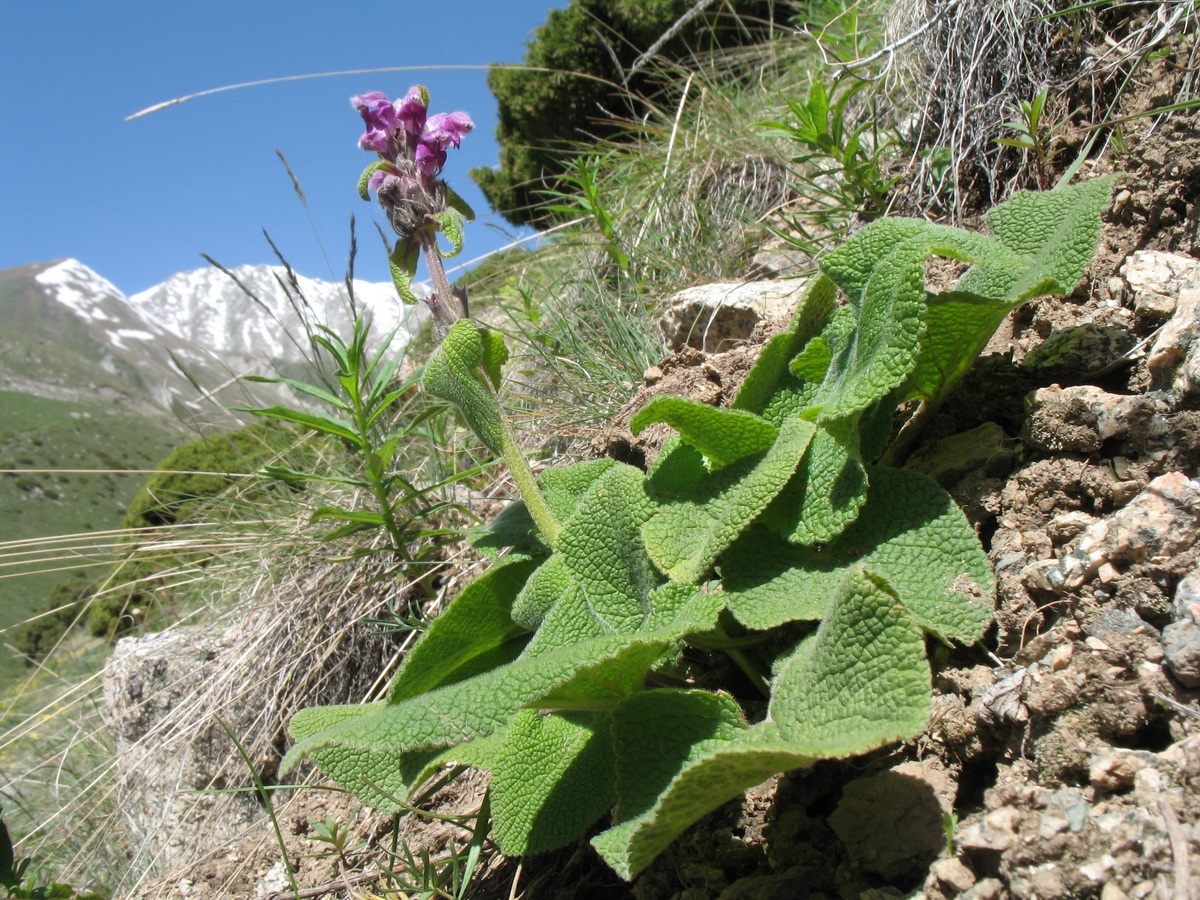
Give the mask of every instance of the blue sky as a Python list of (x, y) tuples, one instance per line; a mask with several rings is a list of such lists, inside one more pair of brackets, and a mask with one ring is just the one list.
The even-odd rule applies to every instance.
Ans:
[[(466, 110), (478, 126), (448, 161), (444, 177), (482, 214), (488, 207), (465, 171), (497, 162), (495, 107), (483, 70), (438, 70), (435, 66), (521, 62), (525, 43), (551, 7), (564, 7), (567, 0), (353, 0), (349, 2), (238, 0), (0, 0), (0, 268), (73, 256), (132, 295), (179, 271), (203, 267), (202, 251), (228, 266), (275, 261), (262, 233), (265, 228), (301, 275), (341, 279), (347, 255), (350, 215), (358, 217), (358, 277), (388, 281), (375, 204), (360, 201), (354, 189), (361, 169), (375, 157), (356, 148), (362, 122), (347, 100), (354, 94), (379, 89), (396, 98), (415, 82), (430, 88), (432, 112)], [(129, 122), (125, 117), (159, 102), (229, 84), (294, 75), (393, 66), (431, 67), (417, 70), (317, 78), (241, 89), (199, 98)], [(485, 253), (516, 236), (497, 215), (483, 215), (468, 229), (463, 261)], [(285, 153), (308, 198), (311, 224), (275, 149)]]

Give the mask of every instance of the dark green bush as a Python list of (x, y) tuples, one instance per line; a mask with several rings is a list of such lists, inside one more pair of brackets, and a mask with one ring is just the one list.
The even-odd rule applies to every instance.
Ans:
[[(572, 0), (566, 9), (552, 9), (527, 46), (524, 65), (554, 70), (550, 72), (495, 68), (489, 74), (489, 85), (500, 106), (496, 135), (500, 148), (499, 168), (474, 168), (470, 173), (493, 207), (514, 224), (534, 223), (541, 190), (557, 187), (557, 176), (565, 171), (570, 148), (584, 141), (618, 138), (625, 128), (617, 119), (640, 117), (640, 98), (660, 98), (664, 89), (652, 64), (625, 78), (639, 57), (695, 5), (694, 0)], [(760, 41), (774, 21), (784, 21), (793, 13), (792, 5), (764, 0), (724, 0), (691, 19), (656, 51), (657, 58), (679, 62), (693, 54)]]
[(24, 656), (28, 666), (45, 658), (77, 620), (81, 609), (95, 587), (95, 577), (78, 573), (52, 587), (34, 617), (19, 628), (14, 635), (14, 644)]
[[(169, 552), (152, 558), (137, 554), (137, 543), (146, 529), (167, 528), (196, 516), (202, 507), (246, 480), (235, 476), (252, 474), (275, 459), (296, 438), (293, 431), (275, 423), (253, 423), (235, 431), (198, 438), (179, 447), (166, 456), (130, 504), (122, 526), (130, 530), (128, 550), (122, 554), (100, 593), (92, 599), (88, 616), (89, 629), (94, 636), (112, 638), (140, 623), (159, 602), (157, 592), (164, 587), (159, 575), (184, 561)], [(191, 552), (186, 561), (188, 566), (204, 565), (207, 561)], [(254, 492), (264, 489), (256, 482)]]

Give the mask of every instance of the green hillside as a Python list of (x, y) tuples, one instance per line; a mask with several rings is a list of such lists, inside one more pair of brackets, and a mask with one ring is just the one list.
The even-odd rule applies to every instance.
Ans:
[[(125, 411), (100, 395), (92, 402), (52, 399), (11, 391), (0, 391), (0, 506), (0, 578), (0, 640), (5, 644), (12, 643), (11, 627), (27, 618), (53, 585), (73, 575), (87, 561), (71, 557), (73, 544), (63, 543), (61, 553), (53, 552), (51, 544), (15, 544), (11, 542), (118, 528), (126, 505), (146, 477), (142, 474), (116, 474), (111, 470), (150, 469), (183, 437), (168, 418), (151, 419)], [(24, 667), (8, 652), (0, 653), (0, 687)]]

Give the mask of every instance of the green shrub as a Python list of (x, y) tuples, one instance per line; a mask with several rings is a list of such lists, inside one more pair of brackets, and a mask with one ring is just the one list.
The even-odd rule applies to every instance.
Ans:
[[(283, 449), (295, 440), (295, 434), (281, 425), (255, 423), (231, 432), (205, 436), (186, 443), (168, 454), (131, 502), (122, 527), (130, 530), (128, 551), (124, 552), (89, 608), (88, 626), (94, 636), (111, 638), (130, 629), (159, 603), (155, 593), (165, 585), (159, 575), (180, 563), (180, 557), (169, 553), (150, 557), (137, 554), (139, 536), (147, 529), (166, 528), (195, 517), (201, 508), (245, 480), (236, 476), (251, 475), (275, 459)], [(188, 565), (203, 565), (207, 561), (190, 552)]]
[(19, 628), (14, 637), (15, 646), (25, 657), (28, 666), (45, 658), (55, 647), (76, 621), (81, 608), (95, 588), (95, 577), (84, 574), (77, 574), (52, 587), (34, 617)]
[(190, 441), (168, 454), (156, 468), (158, 472), (150, 478), (131, 503), (123, 524), (127, 529), (167, 526), (186, 519), (199, 504), (218, 496), (239, 480), (234, 476), (251, 474), (272, 460), (291, 437), (291, 433), (277, 426), (256, 423), (232, 432), (206, 436)]
[[(469, 172), (492, 205), (514, 224), (533, 223), (543, 190), (563, 187), (558, 180), (570, 164), (569, 149), (583, 140), (618, 138), (625, 127), (612, 117), (639, 117), (638, 97), (653, 98), (662, 94), (657, 67), (650, 65), (625, 78), (640, 56), (696, 5), (692, 0), (572, 0), (567, 9), (553, 9), (528, 45), (524, 64), (553, 72), (495, 68), (489, 73), (489, 85), (500, 106), (496, 137), (501, 149), (499, 168), (477, 168)], [(785, 5), (755, 0), (731, 0), (690, 19), (656, 51), (656, 58), (678, 61), (694, 53), (757, 42), (774, 23), (785, 19)]]

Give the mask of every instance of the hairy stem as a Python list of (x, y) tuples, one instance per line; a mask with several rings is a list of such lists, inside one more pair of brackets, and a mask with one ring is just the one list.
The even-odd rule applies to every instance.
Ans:
[(514, 434), (506, 418), (501, 413), (500, 420), (501, 451), (508, 465), (519, 492), (536, 526), (551, 549), (555, 548), (561, 527), (539, 487), (528, 463), (516, 442)]

